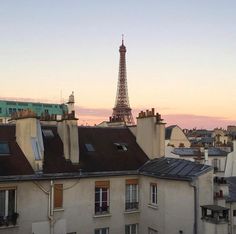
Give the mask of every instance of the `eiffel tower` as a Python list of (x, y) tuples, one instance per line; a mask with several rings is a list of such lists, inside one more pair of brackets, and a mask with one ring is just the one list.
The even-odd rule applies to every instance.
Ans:
[(124, 45), (124, 39), (122, 34), (122, 44), (119, 49), (120, 57), (119, 68), (119, 72), (117, 90), (115, 105), (113, 109), (113, 111), (111, 121), (115, 122), (116, 121), (121, 121), (125, 122), (126, 125), (133, 125), (134, 121), (129, 103), (128, 90), (127, 84), (126, 63), (126, 58), (125, 56), (126, 52), (126, 48)]

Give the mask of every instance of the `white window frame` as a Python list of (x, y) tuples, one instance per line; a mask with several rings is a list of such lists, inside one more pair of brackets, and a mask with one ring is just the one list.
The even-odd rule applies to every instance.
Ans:
[[(125, 225), (125, 234), (134, 234), (138, 234), (138, 224), (137, 223), (135, 224), (129, 224)], [(135, 233), (132, 233), (132, 229), (135, 225)], [(128, 233), (126, 231), (128, 227)]]
[[(157, 193), (158, 189), (157, 188), (157, 184), (155, 183), (151, 183), (150, 186), (150, 204), (153, 205), (157, 206), (158, 202), (157, 204), (158, 200), (157, 197)], [(154, 194), (154, 198), (153, 200), (153, 196)]]
[(14, 212), (16, 212), (16, 199), (17, 195), (16, 191), (17, 192), (15, 188), (3, 189), (0, 188), (0, 191), (4, 191), (5, 193), (5, 208), (4, 217), (7, 217), (8, 215), (9, 199), (9, 192), (10, 190), (14, 190), (15, 192), (15, 196), (14, 201), (15, 199), (14, 204), (15, 202)]
[[(138, 184), (126, 184), (126, 196), (125, 200), (126, 198), (125, 202), (128, 203), (132, 203), (136, 202), (139, 203), (139, 189)], [(129, 198), (128, 200), (127, 193), (129, 194)], [(135, 193), (136, 191), (135, 197), (133, 193)]]
[[(107, 199), (106, 204), (108, 208), (108, 210), (103, 212), (108, 213), (109, 213), (109, 199), (110, 201), (109, 192), (109, 188), (95, 187), (95, 198), (96, 196), (96, 189), (99, 189), (99, 207), (102, 207), (103, 199), (103, 194), (102, 190), (104, 189), (108, 190), (106, 191), (107, 193)], [(96, 209), (95, 212), (96, 216), (98, 214), (100, 214), (100, 212), (96, 212)], [(96, 206), (96, 198), (95, 200), (95, 208)]]
[(109, 234), (109, 228), (107, 227), (105, 228), (101, 228), (95, 229), (94, 233), (97, 234), (98, 231), (98, 234), (103, 234), (103, 232), (104, 230), (106, 234)]

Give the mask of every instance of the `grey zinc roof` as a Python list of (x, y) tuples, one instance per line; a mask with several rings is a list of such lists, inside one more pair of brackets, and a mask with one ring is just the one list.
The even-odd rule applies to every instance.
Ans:
[(229, 195), (227, 199), (227, 202), (236, 202), (236, 177), (230, 177), (226, 178), (229, 189)]
[[(173, 153), (180, 156), (195, 156), (199, 155), (200, 151), (198, 148), (176, 148), (171, 152)], [(225, 151), (218, 148), (212, 147), (210, 148), (208, 148), (208, 155), (211, 156), (227, 156), (228, 152)], [(204, 154), (204, 152), (201, 152), (202, 157)]]
[(198, 155), (199, 151), (199, 149), (193, 148), (174, 148), (172, 152), (173, 153), (180, 156), (194, 156)]
[(186, 180), (190, 181), (199, 176), (213, 169), (212, 168), (212, 167), (205, 165), (192, 162), (188, 160), (172, 158), (162, 157), (163, 158), (154, 159), (149, 161), (145, 164), (139, 170), (141, 174), (147, 175), (159, 178), (167, 179), (182, 180)]

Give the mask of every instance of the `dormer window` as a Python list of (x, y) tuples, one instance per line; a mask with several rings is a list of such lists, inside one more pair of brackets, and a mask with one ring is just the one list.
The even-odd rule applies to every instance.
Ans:
[(31, 141), (33, 151), (35, 158), (35, 160), (41, 160), (41, 153), (38, 142), (37, 141), (35, 138), (32, 138)]
[(85, 147), (87, 151), (88, 152), (94, 152), (95, 150), (92, 144), (88, 143), (84, 145), (86, 146)]
[(120, 151), (127, 151), (128, 149), (127, 144), (123, 143), (114, 143), (114, 145), (115, 145), (117, 150)]
[(6, 155), (10, 155), (10, 151), (9, 144), (6, 142), (0, 142), (0, 156)]
[(53, 138), (54, 136), (53, 132), (51, 131), (53, 130), (47, 129), (43, 129), (42, 132), (45, 138)]

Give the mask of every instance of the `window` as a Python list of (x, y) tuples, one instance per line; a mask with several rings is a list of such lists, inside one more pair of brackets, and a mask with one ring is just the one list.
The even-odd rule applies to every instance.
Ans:
[(63, 207), (63, 184), (54, 184), (54, 209), (59, 209)]
[(0, 226), (7, 225), (16, 225), (16, 222), (18, 215), (16, 212), (16, 190), (14, 189), (0, 189)]
[(123, 143), (114, 143), (114, 144), (116, 147), (118, 151), (127, 151), (128, 149), (127, 144)]
[(95, 229), (95, 230), (94, 234), (109, 234), (109, 228), (102, 228), (98, 229)]
[(236, 210), (233, 210), (233, 215), (235, 218), (236, 214)]
[(148, 234), (157, 234), (159, 232), (157, 230), (150, 228), (148, 228)]
[(151, 183), (150, 186), (150, 203), (153, 205), (157, 205), (157, 184), (155, 183)]
[(130, 225), (125, 225), (125, 234), (138, 234), (138, 224), (128, 224)]
[(10, 151), (8, 143), (4, 142), (0, 142), (0, 155), (9, 155), (10, 153)]
[(92, 144), (85, 144), (85, 145), (87, 152), (94, 152), (95, 150)]
[(102, 214), (109, 213), (109, 181), (96, 181), (95, 184), (95, 214)]
[(41, 160), (41, 152), (39, 146), (39, 145), (36, 138), (32, 138), (31, 141), (31, 143), (34, 155), (35, 156), (35, 160)]
[(213, 159), (213, 166), (215, 170), (216, 171), (220, 171), (221, 169), (220, 163), (220, 159)]
[(125, 209), (128, 210), (138, 209), (138, 180), (136, 179), (130, 179), (126, 180), (126, 198)]
[(42, 131), (45, 138), (53, 138), (54, 136), (53, 132), (51, 131), (53, 130), (47, 129), (43, 129)]

